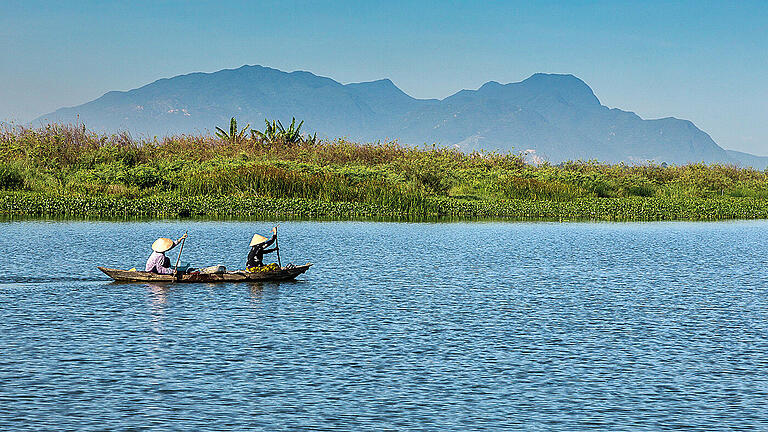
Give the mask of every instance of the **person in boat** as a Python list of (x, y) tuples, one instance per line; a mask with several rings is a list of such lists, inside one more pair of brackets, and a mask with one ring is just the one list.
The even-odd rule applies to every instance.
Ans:
[(174, 241), (168, 238), (158, 238), (152, 245), (153, 252), (148, 259), (145, 267), (145, 271), (160, 274), (174, 274), (175, 272), (171, 267), (170, 259), (165, 256), (165, 252), (171, 250), (183, 240), (188, 237), (186, 233), (176, 241)]
[(277, 227), (272, 228), (272, 237), (269, 239), (258, 234), (254, 235), (250, 243), (251, 248), (247, 258), (246, 266), (246, 270), (251, 271), (263, 266), (263, 255), (269, 253), (277, 251), (277, 247), (270, 249), (266, 249), (276, 241), (277, 235), (276, 236)]

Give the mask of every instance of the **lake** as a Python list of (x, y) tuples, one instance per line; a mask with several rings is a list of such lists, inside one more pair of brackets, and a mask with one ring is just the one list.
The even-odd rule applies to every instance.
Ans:
[[(190, 233), (181, 258), (195, 267), (218, 264), (242, 269), (253, 233), (267, 235), (272, 223), (189, 221), (119, 222), (20, 221), (0, 223), (0, 277), (0, 430), (369, 430), (767, 430), (768, 422), (768, 222), (668, 223), (454, 223), (284, 222), (279, 229), (282, 263), (316, 264), (295, 282), (167, 285), (111, 283), (95, 266), (143, 268), (155, 238)], [(168, 254), (175, 263), (178, 247)]]

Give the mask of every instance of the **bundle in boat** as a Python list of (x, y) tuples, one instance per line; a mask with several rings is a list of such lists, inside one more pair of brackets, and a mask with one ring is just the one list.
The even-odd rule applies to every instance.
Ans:
[(203, 268), (198, 271), (202, 274), (222, 274), (226, 273), (226, 267), (222, 265), (219, 265), (215, 266), (211, 266), (204, 268)]

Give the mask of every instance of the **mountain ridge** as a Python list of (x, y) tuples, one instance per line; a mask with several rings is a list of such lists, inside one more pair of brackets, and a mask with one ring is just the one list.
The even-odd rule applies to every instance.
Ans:
[(736, 163), (763, 169), (768, 165), (768, 158), (724, 150), (707, 134), (689, 121), (676, 118), (643, 119), (635, 113), (603, 106), (590, 86), (574, 75), (537, 73), (521, 81), (504, 84), (490, 80), (475, 90), (463, 89), (442, 99), (417, 99), (404, 92), (388, 78), (365, 82), (344, 84), (308, 71), (287, 72), (259, 65), (245, 65), (210, 73), (196, 72), (158, 80), (135, 89), (109, 92), (85, 104), (63, 108), (36, 118), (32, 123), (82, 121), (93, 129), (106, 132), (125, 130), (140, 134), (161, 135), (180, 133), (201, 133), (228, 122), (232, 116), (259, 129), (263, 118), (287, 120), (294, 116), (305, 121), (305, 130), (328, 138), (343, 137), (363, 141), (396, 139), (405, 144), (437, 143), (463, 150), (530, 151), (553, 162), (578, 159), (638, 163), (649, 161), (673, 163), (702, 162)]

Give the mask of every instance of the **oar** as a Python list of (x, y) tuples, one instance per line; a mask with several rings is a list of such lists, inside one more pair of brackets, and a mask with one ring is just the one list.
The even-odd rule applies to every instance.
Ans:
[[(177, 275), (177, 271), (180, 260), (180, 258), (182, 254), (185, 241), (186, 237), (182, 239), (182, 240), (179, 252), (177, 259), (176, 264), (174, 268), (174, 271)], [(187, 234), (186, 230), (185, 232), (185, 236)]]
[(281, 263), (280, 256), (278, 239), (277, 234), (277, 228), (279, 225), (279, 223), (276, 227), (275, 225), (275, 246), (277, 254), (278, 260), (279, 267), (282, 268)]

